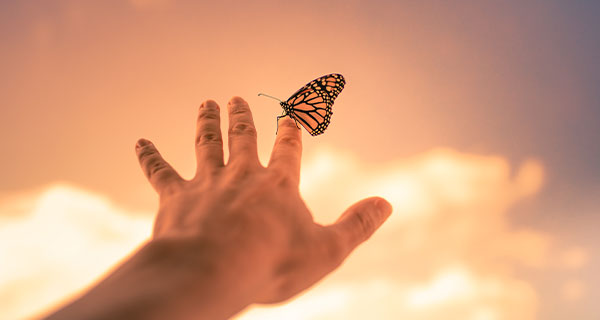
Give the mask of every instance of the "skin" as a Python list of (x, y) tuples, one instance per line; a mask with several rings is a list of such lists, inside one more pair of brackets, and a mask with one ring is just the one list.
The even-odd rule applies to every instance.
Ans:
[(275, 303), (284, 301), (307, 289), (339, 266), (358, 245), (367, 239), (391, 215), (392, 207), (384, 199), (376, 197), (361, 200), (346, 210), (334, 224), (323, 226), (315, 223), (299, 192), (301, 149), (301, 132), (290, 118), (280, 119), (278, 133), (269, 164), (265, 169), (259, 162), (257, 151), (257, 137), (250, 108), (242, 98), (232, 97), (227, 106), (230, 123), (228, 131), (230, 158), (224, 163), (222, 135), (220, 128), (220, 109), (215, 101), (209, 100), (200, 105), (196, 134), (197, 173), (193, 179), (186, 181), (163, 159), (154, 145), (149, 140), (139, 139), (135, 148), (141, 167), (150, 183), (159, 195), (160, 201), (152, 238), (78, 299), (54, 313), (49, 319), (227, 319), (254, 303)]

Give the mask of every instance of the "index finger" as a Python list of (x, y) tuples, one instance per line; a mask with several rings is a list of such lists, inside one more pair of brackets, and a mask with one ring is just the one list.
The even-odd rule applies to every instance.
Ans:
[(281, 119), (278, 124), (279, 128), (275, 143), (268, 166), (271, 168), (279, 170), (283, 172), (288, 172), (295, 181), (299, 183), (300, 173), (300, 168), (302, 147), (301, 132), (296, 125), (295, 121), (288, 117)]

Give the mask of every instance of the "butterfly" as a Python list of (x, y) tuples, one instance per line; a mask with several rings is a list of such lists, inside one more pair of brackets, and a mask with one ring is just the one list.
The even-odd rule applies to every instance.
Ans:
[(318, 78), (308, 83), (293, 94), (285, 102), (273, 97), (259, 92), (258, 96), (266, 96), (278, 100), (283, 109), (282, 115), (277, 117), (277, 122), (281, 117), (290, 116), (296, 123), (297, 127), (299, 122), (312, 136), (322, 134), (328, 126), (330, 122), (332, 114), (332, 108), (334, 101), (343, 89), (346, 82), (344, 77), (340, 74), (332, 73)]

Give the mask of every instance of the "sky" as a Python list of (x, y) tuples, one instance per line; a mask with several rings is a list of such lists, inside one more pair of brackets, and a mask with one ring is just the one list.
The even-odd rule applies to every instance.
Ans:
[(149, 237), (158, 200), (138, 166), (133, 147), (138, 138), (152, 139), (167, 160), (185, 177), (192, 177), (195, 167), (193, 144), (197, 108), (203, 100), (213, 99), (223, 106), (234, 94), (244, 97), (252, 108), (258, 133), (259, 156), (265, 164), (275, 139), (275, 117), (282, 112), (277, 102), (257, 95), (260, 91), (284, 99), (310, 80), (331, 72), (344, 74), (347, 84), (334, 105), (332, 123), (324, 134), (314, 138), (305, 133), (301, 191), (316, 220), (328, 223), (359, 198), (379, 194), (394, 204), (393, 216), (371, 240), (359, 248), (341, 268), (309, 291), (283, 306), (250, 308), (239, 319), (362, 319), (372, 314), (381, 319), (565, 319), (593, 319), (600, 311), (592, 298), (600, 294), (600, 277), (592, 271), (599, 268), (600, 158), (600, 68), (599, 5), (590, 1), (297, 1), (214, 2), (161, 0), (73, 1), (0, 1), (0, 144), (3, 150), (0, 171), (0, 318), (30, 318), (42, 314), (82, 290)]

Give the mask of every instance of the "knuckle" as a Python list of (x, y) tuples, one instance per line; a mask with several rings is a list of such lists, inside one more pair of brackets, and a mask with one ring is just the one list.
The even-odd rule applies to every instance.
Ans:
[(285, 176), (286, 176), (288, 172), (284, 169), (279, 166), (272, 166), (271, 168), (270, 166), (268, 171), (270, 174), (269, 179), (276, 180), (274, 181), (281, 180), (285, 180)]
[(287, 173), (283, 173), (278, 179), (278, 186), (282, 188), (287, 188), (293, 185), (293, 184), (290, 177), (289, 177)]
[(280, 168), (271, 169), (272, 181), (276, 182), (276, 185), (281, 188), (285, 189), (297, 186), (298, 182), (298, 180), (294, 178), (290, 172), (290, 171)]
[(139, 160), (142, 162), (146, 159), (156, 154), (156, 149), (152, 146), (144, 146), (139, 150), (138, 155)]
[(210, 144), (218, 144), (222, 143), (222, 137), (218, 133), (210, 131), (204, 131), (206, 132), (202, 132), (197, 136), (195, 144), (199, 146)]
[(255, 137), (257, 136), (257, 133), (255, 128), (253, 124), (244, 122), (236, 122), (229, 130), (229, 134), (232, 135), (247, 135)]
[(375, 224), (373, 219), (369, 216), (362, 212), (355, 215), (355, 218), (357, 222), (357, 226), (359, 230), (360, 238), (360, 240), (365, 240), (369, 238), (373, 232), (375, 228)]
[(202, 108), (199, 112), (198, 116), (198, 120), (218, 120), (220, 117), (218, 110), (212, 109)]
[(157, 170), (153, 169), (160, 164), (162, 162), (160, 158), (158, 157), (147, 157), (144, 162), (143, 160), (143, 165), (145, 168), (148, 175), (149, 176), (150, 176)]
[(223, 167), (219, 166), (214, 166), (216, 167), (211, 167), (207, 168), (206, 172), (206, 176), (207, 180), (213, 182), (211, 181), (214, 181), (209, 179), (215, 178), (219, 176), (223, 173)]
[(156, 161), (151, 165), (149, 169), (150, 171), (150, 176), (157, 176), (162, 174), (167, 173), (169, 166), (163, 161)]
[(277, 142), (281, 145), (284, 145), (294, 147), (299, 147), (301, 143), (299, 137), (297, 136), (288, 135), (284, 135), (279, 138), (279, 142)]
[(247, 113), (250, 111), (249, 108), (249, 106), (245, 103), (236, 102), (238, 103), (230, 105), (230, 109), (229, 110), (230, 114), (235, 115)]
[(230, 169), (230, 178), (234, 180), (235, 181), (240, 181), (251, 175), (254, 171), (254, 168), (249, 165), (251, 164), (243, 162), (245, 163), (239, 163), (234, 166), (233, 165)]

